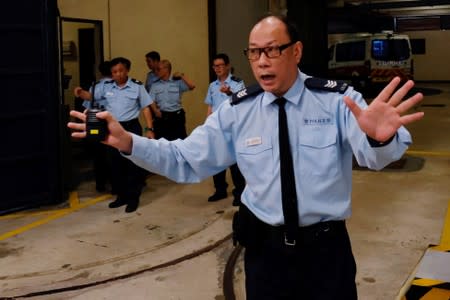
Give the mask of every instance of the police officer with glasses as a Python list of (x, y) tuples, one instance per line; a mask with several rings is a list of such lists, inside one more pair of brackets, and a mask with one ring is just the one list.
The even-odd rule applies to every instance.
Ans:
[[(377, 170), (400, 158), (412, 142), (410, 134), (403, 126), (422, 119), (423, 112), (408, 113), (409, 109), (421, 101), (423, 96), (419, 93), (403, 100), (414, 84), (410, 80), (396, 91), (401, 79), (395, 77), (368, 106), (360, 93), (343, 83), (311, 78), (297, 68), (302, 56), (302, 46), (295, 27), (282, 16), (269, 15), (259, 20), (250, 32), (249, 47), (245, 51), (258, 84), (234, 95), (231, 101), (226, 102), (186, 139), (171, 142), (146, 139), (125, 131), (108, 112), (99, 113), (98, 117), (107, 120), (110, 133), (105, 142), (121, 151), (125, 157), (150, 171), (164, 175), (179, 182), (198, 182), (237, 162), (246, 180), (246, 186), (241, 197), (242, 204), (233, 224), (236, 241), (246, 247), (244, 257), (247, 300), (306, 299), (310, 300), (357, 299), (355, 279), (356, 267), (345, 222), (351, 216), (351, 189), (352, 155), (356, 157), (359, 164)], [(69, 123), (69, 127), (78, 131), (73, 136), (84, 137), (84, 124)], [(84, 114), (72, 111), (72, 116), (84, 119)]]

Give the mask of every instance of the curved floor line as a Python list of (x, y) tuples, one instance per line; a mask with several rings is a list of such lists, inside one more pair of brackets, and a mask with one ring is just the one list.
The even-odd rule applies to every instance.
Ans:
[(66, 271), (75, 271), (93, 267), (95, 266), (104, 265), (115, 262), (122, 261), (146, 254), (153, 252), (167, 246), (172, 245), (178, 242), (188, 238), (204, 230), (209, 226), (219, 220), (223, 215), (219, 215), (218, 217), (200, 227), (198, 230), (190, 232), (180, 237), (161, 244), (156, 245), (150, 249), (145, 249), (141, 251), (137, 252), (128, 253), (124, 255), (116, 257), (94, 262), (82, 264), (77, 266), (71, 266), (70, 268), (61, 270), (60, 268), (39, 272), (21, 274), (6, 276), (0, 276), (0, 280), (8, 280), (26, 278), (32, 277), (43, 276), (54, 274)]
[(201, 255), (205, 253), (210, 251), (219, 246), (226, 241), (231, 239), (232, 233), (222, 239), (217, 241), (213, 244), (205, 247), (194, 252), (164, 263), (151, 267), (131, 273), (118, 276), (103, 280), (90, 283), (61, 288), (42, 291), (21, 295), (10, 297), (0, 298), (4, 300), (12, 300), (16, 298), (27, 298), (47, 295), (54, 294), (71, 291), (79, 290), (108, 283), (116, 281), (133, 277), (144, 273), (153, 271), (175, 265), (187, 260)]

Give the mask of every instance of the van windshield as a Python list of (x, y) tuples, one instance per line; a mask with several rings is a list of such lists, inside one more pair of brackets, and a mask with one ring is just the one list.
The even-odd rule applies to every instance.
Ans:
[(408, 41), (405, 39), (376, 39), (372, 41), (372, 55), (373, 59), (379, 60), (390, 61), (395, 61), (404, 60), (408, 59), (410, 55), (410, 51)]

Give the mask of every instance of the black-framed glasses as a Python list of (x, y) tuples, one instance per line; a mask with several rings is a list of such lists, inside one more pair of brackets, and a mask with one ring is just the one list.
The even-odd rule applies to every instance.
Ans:
[(221, 63), (223, 64), (213, 64), (212, 67), (214, 69), (222, 67), (223, 67), (227, 64)]
[(250, 48), (244, 49), (244, 55), (250, 60), (256, 60), (260, 58), (262, 51), (269, 58), (275, 58), (281, 56), (283, 50), (287, 48), (296, 43), (296, 41), (290, 41), (292, 42), (278, 46), (271, 46), (260, 48)]

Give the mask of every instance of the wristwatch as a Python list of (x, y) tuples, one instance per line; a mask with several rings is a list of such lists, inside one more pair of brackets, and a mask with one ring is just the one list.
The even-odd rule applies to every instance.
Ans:
[(154, 132), (154, 128), (152, 127), (145, 127), (144, 129), (147, 133), (147, 131), (151, 131)]

